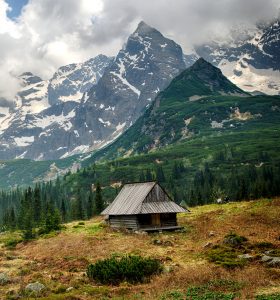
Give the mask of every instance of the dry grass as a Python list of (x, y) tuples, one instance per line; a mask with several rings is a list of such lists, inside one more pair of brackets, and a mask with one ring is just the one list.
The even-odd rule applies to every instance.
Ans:
[[(254, 299), (254, 295), (261, 293), (278, 292), (280, 288), (280, 269), (267, 268), (260, 264), (254, 263), (249, 265), (243, 269), (229, 271), (208, 262), (204, 258), (204, 245), (208, 242), (217, 243), (221, 241), (225, 235), (232, 231), (249, 238), (250, 242), (270, 242), (280, 247), (280, 199), (247, 202), (233, 203), (222, 205), (211, 205), (193, 208), (191, 214), (181, 215), (178, 221), (187, 228), (185, 233), (172, 233), (144, 235), (138, 235), (130, 233), (115, 232), (99, 225), (101, 218), (86, 221), (84, 225), (77, 227), (78, 222), (67, 224), (67, 228), (57, 236), (41, 239), (25, 244), (18, 244), (15, 250), (6, 250), (2, 244), (0, 259), (0, 272), (7, 272), (13, 280), (11, 284), (0, 287), (0, 298), (5, 299), (8, 290), (19, 290), (30, 282), (39, 281), (46, 284), (49, 290), (47, 299), (105, 299), (109, 298), (122, 299), (160, 299), (161, 295), (171, 290), (184, 291), (190, 286), (197, 285), (202, 285), (214, 279), (227, 279), (242, 283), (239, 299)], [(135, 285), (123, 284), (117, 287), (98, 286), (88, 280), (84, 273), (88, 263), (111, 255), (114, 253), (131, 253), (157, 257), (166, 265), (171, 267), (173, 271), (154, 277), (150, 283)], [(152, 242), (156, 239), (171, 242), (171, 246), (156, 245)], [(61, 287), (65, 288), (74, 287), (72, 291), (68, 293), (56, 294)], [(0, 243), (4, 241), (5, 237), (3, 234), (0, 238)], [(213, 231), (213, 235), (208, 234)]]

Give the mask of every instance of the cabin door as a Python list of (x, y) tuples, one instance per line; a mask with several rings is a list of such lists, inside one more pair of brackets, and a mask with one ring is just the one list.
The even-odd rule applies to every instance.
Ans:
[(152, 225), (155, 226), (160, 226), (161, 225), (160, 218), (160, 214), (152, 214)]

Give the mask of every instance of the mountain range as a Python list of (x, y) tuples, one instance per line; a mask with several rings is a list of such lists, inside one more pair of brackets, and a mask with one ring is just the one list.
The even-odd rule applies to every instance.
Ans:
[(182, 48), (171, 40), (166, 38), (158, 31), (141, 22), (134, 33), (128, 38), (127, 42), (114, 59), (101, 55), (82, 64), (74, 64), (60, 68), (49, 81), (43, 81), (38, 77), (28, 73), (22, 74), (23, 88), (18, 94), (15, 109), (6, 109), (2, 116), (0, 156), (2, 159), (23, 158), (29, 158), (35, 160), (58, 159), (100, 148), (111, 142), (133, 123), (153, 100), (159, 91), (166, 87), (175, 76), (185, 69)]
[[(3, 160), (0, 165), (0, 172), (9, 187), (17, 183), (25, 184), (38, 180), (55, 178), (56, 176), (89, 164), (98, 159), (110, 159), (152, 152), (174, 144), (193, 140), (202, 136), (225, 133), (233, 134), (254, 124), (262, 123), (264, 119), (261, 110), (246, 106), (254, 103), (263, 109), (277, 115), (279, 97), (266, 97), (261, 88), (265, 86), (265, 93), (277, 94), (280, 83), (277, 77), (279, 70), (279, 56), (277, 50), (279, 46), (279, 20), (267, 25), (259, 25), (257, 31), (250, 31), (240, 42), (240, 37), (223, 44), (216, 42), (206, 45), (197, 46), (192, 54), (185, 55), (179, 45), (163, 36), (159, 31), (141, 22), (115, 58), (100, 55), (81, 64), (73, 64), (59, 68), (50, 80), (43, 80), (39, 77), (28, 72), (21, 75), (22, 89), (18, 92), (14, 104), (0, 99), (0, 141), (0, 158)], [(246, 75), (256, 76), (256, 70), (265, 73), (263, 85), (248, 79)], [(237, 80), (247, 81), (253, 86), (242, 89), (243, 84), (237, 85), (231, 83)], [(229, 62), (234, 67), (234, 76), (226, 76)], [(270, 84), (276, 75), (275, 86)], [(30, 174), (26, 175), (26, 169), (32, 170)], [(272, 72), (274, 76), (268, 77), (268, 72)], [(197, 59), (199, 55), (207, 59)], [(38, 160), (37, 163), (26, 159)], [(261, 95), (256, 98), (250, 95)], [(242, 71), (238, 72), (240, 66)]]
[(94, 154), (90, 159), (92, 161), (101, 160), (105, 161), (127, 157), (147, 154), (167, 149), (168, 146), (181, 147), (184, 143), (191, 144), (200, 140), (202, 153), (204, 145), (206, 147), (211, 139), (223, 140), (226, 136), (227, 141), (233, 139), (230, 144), (238, 137), (240, 145), (244, 142), (242, 137), (246, 136), (245, 142), (251, 141), (255, 144), (256, 132), (261, 136), (267, 134), (260, 143), (271, 138), (270, 133), (276, 140), (278, 135), (277, 127), (280, 121), (279, 109), (280, 97), (263, 95), (253, 96), (237, 87), (222, 74), (221, 70), (200, 57), (195, 64), (178, 75), (165, 90), (160, 93), (152, 104), (146, 111), (127, 131), (108, 147)]
[(279, 146), (280, 97), (263, 95), (253, 96), (242, 90), (227, 79), (218, 68), (201, 58), (192, 66), (182, 72), (173, 79), (168, 87), (158, 94), (152, 103), (130, 128), (109, 145), (98, 151), (83, 155), (77, 155), (58, 160), (34, 161), (24, 159), (9, 161), (3, 161), (0, 165), (0, 187), (13, 186), (20, 183), (24, 185), (36, 182), (54, 179), (59, 175), (66, 175), (85, 167), (83, 173), (74, 174), (70, 182), (70, 186), (74, 185), (81, 181), (87, 180), (89, 185), (94, 173), (105, 184), (127, 180), (139, 180), (139, 172), (160, 165), (170, 168), (170, 162), (183, 160), (188, 170), (188, 181), (192, 178), (203, 162), (213, 165), (225, 174), (233, 167), (239, 169), (252, 164), (257, 167), (272, 163), (276, 165), (280, 163), (278, 155), (280, 150)]

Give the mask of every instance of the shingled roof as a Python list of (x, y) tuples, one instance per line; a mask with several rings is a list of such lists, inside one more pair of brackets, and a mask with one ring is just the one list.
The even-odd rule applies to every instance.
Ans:
[(187, 210), (173, 202), (163, 189), (160, 187), (167, 196), (168, 201), (161, 201), (157, 199), (153, 199), (156, 201), (152, 201), (146, 202), (145, 200), (149, 194), (157, 184), (156, 182), (146, 182), (142, 183), (133, 183), (124, 185), (124, 186), (113, 202), (100, 214), (105, 215), (130, 215), (141, 214), (164, 213), (174, 213), (187, 212)]

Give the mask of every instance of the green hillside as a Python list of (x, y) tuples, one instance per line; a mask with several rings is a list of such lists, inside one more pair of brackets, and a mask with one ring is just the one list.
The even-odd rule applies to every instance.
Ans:
[(243, 92), (224, 77), (220, 70), (205, 61), (201, 58), (194, 66), (186, 70), (173, 80), (169, 87), (159, 95), (145, 114), (114, 143), (105, 149), (98, 152), (92, 156), (91, 161), (101, 158), (107, 159), (151, 152), (171, 144), (189, 142), (198, 138), (203, 138), (203, 147), (207, 146), (208, 139), (224, 137), (218, 142), (223, 144), (223, 138), (231, 134), (233, 138), (226, 138), (225, 142), (235, 141), (240, 136), (241, 142), (244, 135), (250, 135), (249, 139), (255, 139), (254, 134), (264, 130), (272, 134), (277, 135), (277, 128), (279, 123), (280, 97), (260, 96), (251, 96)]
[(61, 174), (65, 173), (72, 168), (73, 164), (79, 162), (79, 156), (74, 156), (66, 159), (59, 160), (41, 161), (34, 161), (27, 159), (17, 159), (6, 161), (4, 160), (0, 161), (0, 189), (8, 189), (17, 186), (25, 186), (32, 185), (36, 182), (41, 181), (48, 178), (51, 179), (55, 179), (57, 175), (55, 174)]

